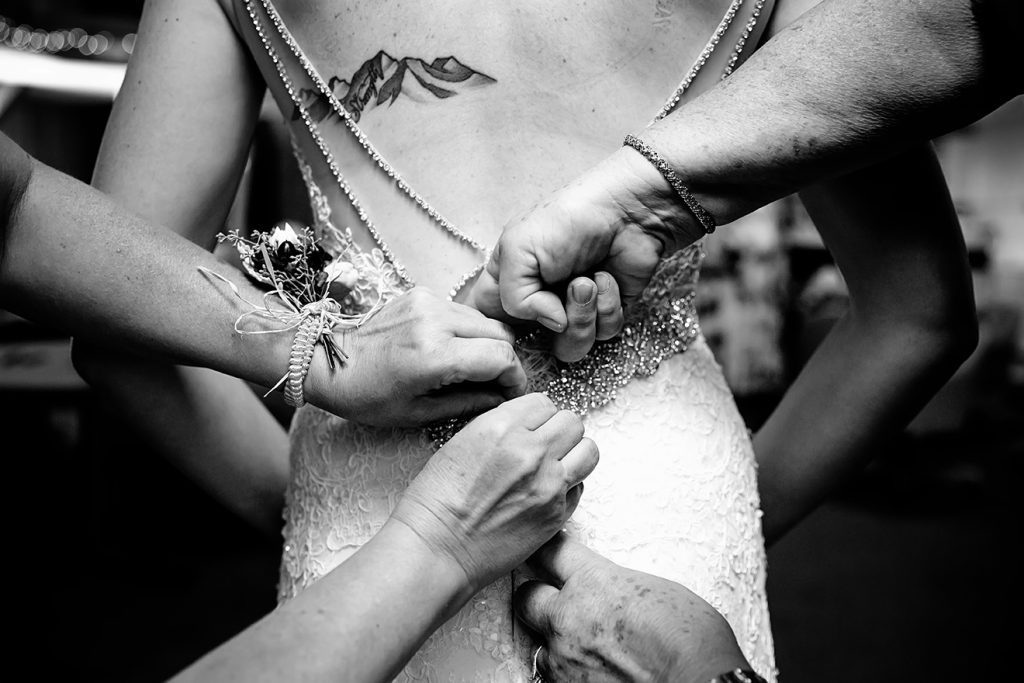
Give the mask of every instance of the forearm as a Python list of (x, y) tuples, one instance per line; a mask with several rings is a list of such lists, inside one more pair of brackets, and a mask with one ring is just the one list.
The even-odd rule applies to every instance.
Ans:
[[(184, 238), (150, 226), (121, 209), (97, 191), (36, 163), (16, 206), (8, 215), (6, 253), (0, 270), (4, 307), (29, 317), (43, 320), (77, 335), (74, 357), (79, 371), (165, 454), (237, 514), (270, 533), (277, 533), (288, 471), (288, 442), (282, 430), (245, 384), (228, 382), (213, 372), (150, 363), (104, 347), (82, 348), (84, 340), (211, 367), (271, 386), (287, 368), (290, 340), (289, 334), (236, 335), (233, 322), (245, 309), (221, 282), (206, 278), (196, 267), (201, 264), (234, 280), (246, 298), (260, 302), (260, 293), (239, 274)], [(202, 406), (211, 395), (215, 412)]]
[(242, 274), (176, 234), (150, 226), (98, 192), (37, 162), (7, 231), (7, 252), (0, 268), (4, 307), (14, 312), (46, 322), (82, 338), (188, 364), (207, 366), (269, 387), (286, 371), (290, 342), (289, 334), (237, 335), (233, 323), (247, 308), (222, 282), (203, 274), (197, 267), (204, 266), (232, 280), (246, 299), (261, 304), (262, 292), (247, 282)]
[(92, 347), (83, 352), (77, 339), (73, 354), (76, 367), (97, 396), (114, 408), (122, 424), (136, 432), (148, 446), (141, 458), (158, 452), (227, 509), (270, 537), (279, 537), (284, 496), (289, 476), (289, 442), (286, 434), (259, 398), (246, 384), (207, 369), (163, 364), (101, 347)]
[(942, 174), (930, 146), (924, 145), (883, 163), (809, 188), (800, 195), (846, 281), (850, 297), (849, 310), (813, 356), (755, 440), (767, 536), (772, 541), (813, 508), (845, 478), (862, 466), (873, 455), (875, 446), (890, 438), (913, 417), (975, 347), (977, 328), (970, 274), (962, 235)]
[(413, 531), (399, 522), (391, 521), (355, 554), (308, 589), (224, 645), (211, 652), (176, 677), (176, 681), (278, 681), (282, 680), (333, 681), (390, 681), (436, 628), (470, 598), (473, 592), (458, 565), (433, 554)]
[(925, 330), (910, 326), (877, 329), (848, 314), (836, 324), (754, 440), (766, 541), (772, 543), (817, 506), (838, 485), (860, 470), (877, 452), (877, 447), (898, 432), (942, 385), (963, 360), (961, 350)]
[(1022, 12), (1011, 0), (927, 2), (904, 0), (825, 0), (759, 49), (735, 74), (643, 133), (721, 223), (729, 222), (768, 202), (811, 184), (887, 157), (904, 148), (966, 124), (1022, 91), (1020, 71), (1002, 64), (999, 12), (1015, 16)]

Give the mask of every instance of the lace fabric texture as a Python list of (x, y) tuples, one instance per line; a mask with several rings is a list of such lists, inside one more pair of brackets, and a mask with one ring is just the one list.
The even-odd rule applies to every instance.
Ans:
[[(558, 404), (584, 415), (587, 433), (601, 448), (602, 462), (586, 482), (588, 489), (568, 529), (595, 550), (623, 565), (681, 582), (706, 599), (727, 618), (752, 666), (769, 680), (775, 680), (774, 656), (765, 589), (766, 566), (753, 454), (749, 436), (718, 366), (701, 336), (692, 304), (702, 255), (697, 247), (663, 261), (622, 338), (606, 342), (579, 364), (563, 365), (539, 349), (521, 349), (533, 389), (546, 390)], [(292, 479), (287, 494), (279, 599), (287, 600), (341, 563), (381, 528), (400, 495), (434, 450), (434, 435), (422, 430), (385, 429), (351, 423), (308, 405), (297, 411), (291, 430)], [(527, 681), (531, 674), (531, 644), (514, 622), (511, 607), (512, 576), (488, 586), (426, 642), (397, 680), (407, 681)], [(331, 251), (357, 268), (360, 281), (345, 304), (354, 309), (402, 294), (404, 286), (380, 251), (362, 252), (348, 234), (331, 225), (329, 208), (304, 161), (297, 154), (311, 197), (318, 230)]]

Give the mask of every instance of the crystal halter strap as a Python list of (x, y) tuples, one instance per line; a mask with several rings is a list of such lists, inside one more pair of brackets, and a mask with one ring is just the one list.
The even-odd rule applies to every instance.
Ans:
[[(414, 286), (414, 281), (387, 244), (361, 204), (342, 173), (334, 156), (300, 98), (283, 62), (269, 38), (255, 5), (259, 4), (277, 34), (298, 61), (312, 83), (343, 122), (346, 128), (379, 169), (394, 181), (397, 188), (417, 205), (438, 227), (481, 255), (480, 263), (461, 277), (448, 293), (448, 299), (454, 299), (463, 288), (481, 272), (490, 256), (490, 249), (449, 221), (407, 182), (373, 145), (338, 99), (288, 30), (271, 0), (244, 0), (245, 7), (264, 49), (271, 60), (288, 95), (341, 191), (377, 246), (392, 265), (404, 284)], [(695, 62), (651, 123), (655, 123), (672, 112), (710, 58), (725, 35), (745, 0), (732, 0), (725, 14)], [(739, 62), (748, 41), (755, 32), (758, 20), (766, 4), (771, 4), (775, 0), (755, 0), (751, 17), (741, 33), (727, 61), (721, 77), (729, 76)]]

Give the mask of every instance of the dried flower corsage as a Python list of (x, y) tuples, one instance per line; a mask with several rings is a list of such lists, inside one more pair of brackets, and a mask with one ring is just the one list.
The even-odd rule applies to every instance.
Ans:
[[(219, 241), (232, 244), (238, 251), (243, 267), (252, 278), (270, 287), (261, 306), (245, 300), (233, 283), (217, 273), (200, 266), (201, 271), (227, 283), (238, 297), (251, 308), (236, 319), (235, 329), (238, 334), (263, 334), (296, 330), (287, 372), (268, 394), (284, 384), (285, 400), (297, 407), (304, 404), (302, 388), (317, 343), (324, 347), (331, 371), (344, 364), (349, 357), (337, 344), (332, 333), (337, 328), (348, 329), (357, 328), (368, 320), (384, 303), (380, 300), (366, 312), (356, 315), (343, 312), (340, 303), (356, 285), (358, 275), (351, 263), (333, 259), (308, 227), (296, 228), (286, 222), (274, 226), (269, 232), (257, 232), (246, 238), (236, 230), (218, 236)], [(273, 320), (282, 326), (269, 330), (243, 330), (244, 322), (251, 317)], [(270, 307), (271, 299), (277, 299), (285, 309)]]

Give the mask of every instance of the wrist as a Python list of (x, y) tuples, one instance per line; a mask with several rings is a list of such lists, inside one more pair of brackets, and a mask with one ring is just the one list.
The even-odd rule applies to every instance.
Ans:
[(421, 529), (414, 516), (407, 515), (401, 507), (397, 507), (382, 529), (382, 533), (387, 529), (387, 537), (400, 544), (404, 555), (408, 556), (429, 578), (447, 606), (449, 616), (455, 612), (473, 596), (482, 586), (471, 580), (468, 572), (451, 554), (435, 544), (428, 541), (429, 534)]
[[(344, 368), (336, 364), (333, 369), (328, 361), (328, 355), (322, 344), (316, 344), (304, 384), (304, 393), (306, 401), (333, 414), (346, 419), (350, 418), (352, 413), (348, 384), (344, 380)], [(334, 339), (339, 348), (344, 350), (342, 334), (334, 333)], [(290, 347), (284, 350), (283, 369), (287, 371)]]
[(659, 680), (692, 683), (713, 683), (724, 674), (736, 670), (751, 670), (750, 665), (740, 648), (731, 627), (718, 612), (707, 606), (710, 621), (706, 618), (697, 620), (701, 627), (694, 629), (667, 629), (671, 634), (666, 643), (669, 665)]
[(620, 228), (637, 228), (658, 240), (662, 246), (662, 256), (668, 256), (702, 238), (705, 234), (704, 228), (661, 172), (639, 152), (625, 145), (611, 155), (607, 161), (612, 168), (606, 187), (606, 192), (619, 209), (623, 218)]

